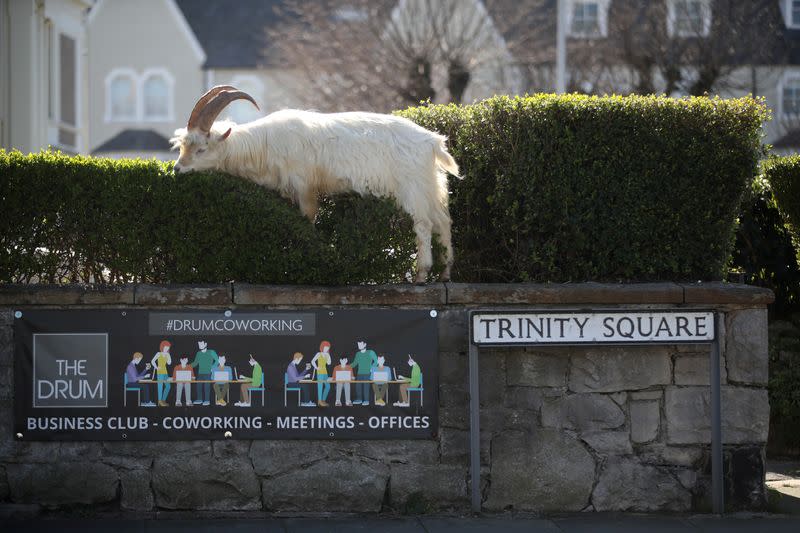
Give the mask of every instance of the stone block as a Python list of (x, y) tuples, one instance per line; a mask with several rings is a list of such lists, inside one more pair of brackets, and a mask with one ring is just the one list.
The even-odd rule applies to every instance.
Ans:
[(5, 284), (0, 287), (0, 305), (14, 306), (33, 305), (122, 305), (134, 303), (134, 290), (133, 285), (52, 285), (30, 284)]
[(462, 404), (451, 408), (440, 408), (439, 413), (439, 426), (443, 427), (459, 429), (469, 429), (469, 414), (468, 405)]
[(210, 285), (206, 286), (196, 285), (160, 285), (140, 284), (135, 287), (134, 302), (138, 305), (205, 305), (228, 306), (232, 304), (231, 284)]
[(14, 349), (13, 328), (6, 326), (0, 326), (0, 366), (13, 366), (13, 353)]
[(283, 460), (290, 463), (286, 472), (280, 475), (260, 481), (264, 510), (278, 512), (329, 512), (333, 510), (340, 512), (378, 512), (384, 500), (389, 478), (389, 467), (381, 462), (360, 459), (338, 460), (325, 460), (306, 465), (293, 461), (293, 456), (289, 451)]
[(594, 450), (597, 454), (604, 455), (628, 455), (633, 453), (629, 431), (622, 430), (620, 431), (603, 431), (585, 432), (581, 433), (580, 438)]
[(466, 391), (468, 387), (468, 378), (469, 374), (468, 357), (466, 354), (455, 352), (440, 352), (439, 357), (439, 382), (460, 386)]
[(386, 463), (435, 464), (439, 462), (439, 446), (435, 440), (366, 440), (362, 441), (340, 441), (332, 443), (328, 451), (328, 457), (332, 459), (364, 458)]
[(216, 440), (211, 442), (212, 448), (212, 455), (217, 458), (232, 457), (239, 457), (248, 456), (252, 441), (248, 440), (237, 440), (228, 439), (224, 440)]
[(151, 485), (151, 475), (149, 470), (131, 470), (120, 472), (120, 506), (122, 510), (141, 511), (149, 511), (154, 509), (155, 502)]
[(444, 283), (432, 283), (424, 285), (400, 284), (372, 285), (360, 285), (333, 287), (285, 285), (254, 285), (234, 283), (232, 287), (233, 303), (240, 305), (296, 306), (301, 305), (401, 305), (438, 307), (446, 304), (446, 290)]
[(197, 441), (163, 441), (141, 442), (124, 441), (118, 442), (102, 442), (103, 455), (109, 457), (126, 457), (151, 459), (155, 457), (177, 456), (194, 457), (211, 454), (211, 441), (199, 440)]
[[(689, 385), (710, 386), (710, 354), (706, 353), (688, 353), (686, 354), (677, 354), (675, 358), (674, 371), (674, 381), (675, 385)], [(725, 357), (720, 357), (720, 368), (721, 384), (727, 383), (727, 375), (725, 361)]]
[(637, 457), (644, 463), (667, 466), (682, 466), (695, 468), (703, 461), (705, 454), (704, 448), (688, 446), (672, 446), (657, 442), (648, 444), (637, 446)]
[(467, 352), (469, 343), (469, 333), (468, 314), (467, 310), (461, 309), (448, 309), (439, 311), (438, 316), (439, 339), (438, 339), (440, 351), (449, 352)]
[(580, 511), (588, 505), (594, 481), (595, 461), (581, 442), (559, 430), (543, 429), (532, 433), (517, 431), (508, 431), (494, 438), (491, 447), (491, 482), (485, 506), (488, 510), (499, 511), (511, 508), (515, 511), (547, 512), (552, 511)]
[(79, 461), (88, 458), (99, 458), (103, 452), (102, 444), (99, 442), (61, 442), (58, 448), (58, 461)]
[(750, 446), (726, 451), (725, 456), (727, 478), (726, 505), (730, 505), (737, 509), (763, 510), (766, 505), (766, 493), (764, 481), (766, 471), (765, 462), (765, 455), (763, 447), (754, 447)]
[(210, 457), (170, 456), (155, 458), (152, 471), (152, 485), (157, 506), (166, 509), (217, 510), (233, 511), (238, 510), (261, 510), (259, 481), (253, 470), (253, 466), (247, 457), (219, 458)]
[(649, 401), (631, 401), (630, 408), (631, 440), (635, 443), (643, 443), (655, 440), (659, 436), (660, 418), (660, 401), (647, 400)]
[(481, 406), (498, 406), (503, 405), (505, 401), (506, 385), (506, 356), (504, 350), (486, 350), (480, 354), (479, 369), (479, 386), (480, 402)]
[(10, 495), (10, 491), (5, 467), (0, 464), (0, 502), (5, 502), (9, 499)]
[(569, 389), (576, 392), (612, 392), (638, 390), (671, 383), (672, 375), (670, 352), (666, 347), (656, 346), (628, 346), (626, 347), (587, 347), (574, 350), (572, 358), (572, 367), (569, 376)]
[(440, 439), (441, 461), (444, 464), (458, 464), (465, 465), (469, 464), (470, 444), (470, 432), (466, 430), (446, 428), (440, 429)]
[(117, 498), (119, 479), (117, 472), (109, 466), (98, 462), (79, 461), (81, 462), (61, 462), (42, 464), (5, 464), (11, 498), (14, 503), (32, 503), (49, 506), (63, 506), (73, 504), (95, 504), (113, 501)]
[(680, 285), (684, 293), (684, 302), (688, 304), (737, 304), (766, 306), (774, 301), (774, 294), (771, 290), (750, 285), (718, 282), (699, 282)]
[(620, 407), (607, 395), (591, 394), (575, 394), (547, 400), (542, 404), (541, 413), (542, 425), (546, 427), (561, 428), (579, 431), (593, 432), (598, 430), (618, 428), (625, 423), (625, 415)]
[(9, 400), (13, 399), (13, 391), (14, 385), (13, 370), (13, 366), (0, 366), (0, 399), (4, 399)]
[(512, 386), (507, 388), (506, 397), (506, 406), (515, 409), (525, 409), (538, 412), (540, 409), (545, 397), (545, 393), (541, 388), (527, 387), (518, 387)]
[(597, 511), (673, 511), (680, 512), (689, 510), (691, 505), (691, 493), (670, 473), (653, 466), (642, 464), (635, 460), (623, 458), (610, 458), (605, 464), (592, 495), (592, 501)]
[(467, 484), (468, 470), (465, 465), (410, 465), (392, 465), (390, 472), (390, 499), (392, 506), (396, 509), (403, 509), (409, 502), (410, 497), (426, 503), (430, 510), (455, 506), (464, 506), (468, 500), (468, 493)]
[(13, 317), (13, 312), (14, 310), (10, 307), (0, 307), (0, 327), (11, 326), (13, 323), (14, 318)]
[[(731, 444), (754, 443), (765, 443), (767, 439), (769, 414), (768, 394), (766, 390), (727, 386), (722, 388), (722, 432), (723, 442)], [(665, 415), (667, 444), (710, 444), (710, 433), (711, 417), (709, 388), (703, 387), (687, 387), (683, 388), (667, 387), (665, 394)]]
[(439, 408), (457, 408), (460, 406), (467, 407), (469, 403), (469, 394), (467, 389), (462, 385), (443, 383), (439, 385)]
[(761, 309), (747, 309), (729, 312), (726, 317), (726, 326), (727, 332), (725, 356), (727, 364), (729, 382), (762, 385), (766, 385), (768, 378), (768, 348), (767, 309)]
[(559, 353), (542, 353), (516, 352), (508, 355), (507, 368), (507, 380), (509, 385), (516, 386), (545, 387), (564, 387), (569, 366), (569, 357), (567, 349)]
[(683, 289), (675, 283), (653, 283), (619, 284), (587, 282), (562, 284), (512, 283), (495, 284), (489, 283), (448, 283), (448, 303), (473, 305), (480, 304), (511, 305), (518, 304), (683, 304)]
[(630, 398), (632, 401), (641, 400), (660, 400), (663, 396), (663, 389), (658, 389), (656, 390), (639, 391), (630, 393)]
[[(321, 441), (300, 440), (294, 441), (270, 440), (257, 440), (252, 442), (249, 454), (255, 473), (261, 476), (274, 476), (294, 471), (305, 465), (309, 465), (327, 458), (329, 449), (332, 447), (332, 443)], [(291, 456), (291, 461), (286, 460)]]

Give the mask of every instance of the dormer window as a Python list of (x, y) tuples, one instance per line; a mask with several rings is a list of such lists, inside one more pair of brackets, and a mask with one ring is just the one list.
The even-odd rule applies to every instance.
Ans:
[(786, 24), (787, 28), (794, 29), (800, 29), (800, 0), (784, 0), (784, 7)]
[(567, 25), (570, 37), (583, 38), (590, 38), (603, 37), (607, 36), (607, 16), (609, 0), (568, 0), (567, 5), (568, 22)]
[(704, 37), (709, 35), (711, 23), (711, 9), (710, 0), (668, 0), (668, 8), (667, 21), (668, 31), (671, 36), (678, 37)]

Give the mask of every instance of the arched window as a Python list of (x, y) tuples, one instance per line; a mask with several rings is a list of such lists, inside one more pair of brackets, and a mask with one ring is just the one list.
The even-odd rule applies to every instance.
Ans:
[[(226, 112), (228, 117), (235, 122), (239, 124), (246, 123), (261, 117), (262, 113), (249, 102), (244, 100), (237, 100), (229, 105)], [(262, 109), (266, 106), (263, 101), (263, 94), (264, 90), (262, 82), (257, 78), (253, 76), (240, 76), (233, 79), (230, 84), (251, 95), (256, 101)]]
[(172, 119), (172, 81), (166, 72), (154, 72), (152, 71), (143, 73), (142, 82), (142, 118), (146, 121), (167, 121)]
[(135, 73), (125, 70), (118, 70), (111, 73), (106, 80), (107, 86), (107, 105), (106, 112), (108, 120), (114, 121), (133, 120), (137, 119), (137, 101), (136, 86), (137, 86)]

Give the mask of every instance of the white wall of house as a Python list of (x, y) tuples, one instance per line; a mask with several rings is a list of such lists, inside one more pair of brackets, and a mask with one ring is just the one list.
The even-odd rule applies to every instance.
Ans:
[(266, 68), (260, 69), (212, 69), (207, 72), (207, 83), (209, 87), (222, 84), (230, 84), (252, 95), (260, 107), (260, 113), (248, 101), (237, 101), (228, 106), (219, 117), (224, 118), (230, 118), (238, 123), (246, 122), (279, 110), (289, 108), (308, 108), (314, 104), (301, 101), (297, 96), (298, 92), (296, 88), (303, 78), (300, 74), (288, 69)]
[(198, 96), (205, 88), (202, 66), (206, 56), (173, 0), (146, 0), (128, 1), (100, 0), (89, 17), (88, 35), (92, 56), (89, 74), (91, 108), (90, 112), (91, 150), (126, 129), (152, 129), (168, 139), (177, 127), (184, 125)]

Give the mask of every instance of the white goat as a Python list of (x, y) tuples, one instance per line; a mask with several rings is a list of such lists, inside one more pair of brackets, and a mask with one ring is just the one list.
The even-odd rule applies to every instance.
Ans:
[(251, 180), (256, 183), (275, 190), (298, 204), (302, 213), (313, 222), (317, 213), (319, 195), (352, 191), (376, 196), (393, 197), (412, 218), (417, 244), (417, 283), (425, 283), (432, 265), (431, 234), (435, 230), (446, 250), (446, 264), (441, 280), (449, 280), (453, 257), (446, 171), (458, 177), (459, 167), (445, 147), (446, 137), (425, 129), (404, 118), (388, 115), (360, 112), (326, 114), (294, 110), (283, 110), (245, 124), (214, 121), (225, 106), (236, 99), (246, 99), (258, 107), (251, 96), (230, 86), (216, 86), (199, 99), (185, 127), (176, 131), (171, 143), (181, 151), (174, 168), (176, 173), (208, 169), (216, 169)]

